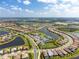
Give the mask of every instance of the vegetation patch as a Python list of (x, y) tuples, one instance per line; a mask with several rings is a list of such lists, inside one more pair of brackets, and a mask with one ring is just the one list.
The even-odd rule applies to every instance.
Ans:
[(49, 41), (44, 43), (44, 45), (42, 44), (37, 45), (41, 48), (39, 49), (48, 49), (55, 48), (61, 45), (58, 44), (58, 40), (49, 40)]
[(72, 32), (79, 31), (79, 29), (77, 28), (59, 28), (57, 29), (63, 31), (68, 32)]

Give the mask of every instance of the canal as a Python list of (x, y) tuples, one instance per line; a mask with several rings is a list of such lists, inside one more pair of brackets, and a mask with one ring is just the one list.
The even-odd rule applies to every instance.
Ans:
[(39, 31), (44, 33), (48, 36), (49, 36), (53, 39), (58, 39), (59, 37), (60, 36), (55, 33), (51, 32), (46, 28), (48, 27), (45, 27), (39, 30)]
[(10, 47), (17, 46), (25, 44), (25, 43), (21, 37), (16, 37), (14, 40), (8, 43), (1, 45), (0, 46), (0, 50), (6, 48)]

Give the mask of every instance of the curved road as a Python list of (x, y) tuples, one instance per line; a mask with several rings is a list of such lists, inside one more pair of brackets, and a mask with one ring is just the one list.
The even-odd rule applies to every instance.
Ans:
[(73, 39), (71, 38), (72, 37), (64, 33), (60, 32), (57, 30), (52, 28), (48, 28), (49, 31), (57, 33), (64, 37), (64, 40), (68, 40), (68, 42), (66, 44), (56, 48), (54, 49), (63, 49), (68, 47), (72, 45), (73, 43)]

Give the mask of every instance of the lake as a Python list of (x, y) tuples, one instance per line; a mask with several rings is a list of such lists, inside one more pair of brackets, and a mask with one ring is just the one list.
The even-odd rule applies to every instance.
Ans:
[(17, 46), (25, 44), (25, 43), (21, 37), (16, 37), (14, 40), (6, 44), (0, 45), (0, 49), (6, 48), (10, 47)]
[(49, 31), (49, 29), (48, 31), (46, 27), (43, 28), (38, 31), (40, 31), (44, 33), (48, 36), (49, 36), (54, 39), (58, 39), (59, 37), (60, 36), (52, 32)]

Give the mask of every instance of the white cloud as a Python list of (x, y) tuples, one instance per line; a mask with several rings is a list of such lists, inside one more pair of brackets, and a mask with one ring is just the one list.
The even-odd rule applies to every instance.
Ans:
[[(74, 1), (76, 2), (73, 2), (73, 4), (70, 3), (66, 4), (62, 3), (53, 5), (48, 4), (51, 6), (48, 6), (44, 7), (44, 12), (46, 12), (46, 16), (47, 14), (50, 18), (50, 16), (57, 17), (79, 17), (79, 6), (77, 6), (75, 5), (79, 2), (78, 1)], [(40, 13), (43, 14), (43, 12)], [(69, 1), (70, 1), (71, 0), (69, 0)]]
[(34, 13), (34, 11), (27, 9), (25, 9), (25, 12), (30, 13)]
[(0, 6), (0, 10), (5, 8), (1, 7)]
[(76, 6), (78, 5), (79, 7), (79, 0), (62, 0), (63, 3), (68, 3), (73, 5)]
[(52, 4), (48, 4), (50, 5), (44, 7), (45, 11), (46, 10), (50, 8), (54, 6)]
[(11, 10), (22, 11), (22, 8), (20, 7), (16, 7), (18, 6), (11, 5), (10, 8)]
[(31, 2), (29, 0), (25, 0), (22, 2), (26, 5), (29, 5)]
[(60, 4), (67, 3), (68, 4), (69, 3), (73, 5), (79, 5), (79, 0), (60, 0), (63, 2), (59, 2), (59, 0), (37, 0), (38, 2), (49, 3), (56, 4)]
[[(68, 9), (64, 11), (64, 13), (74, 15), (79, 15), (79, 7), (74, 7), (69, 9)], [(67, 12), (69, 13), (66, 13)]]
[[(64, 6), (62, 9), (63, 9), (63, 11), (59, 11), (60, 10), (52, 9), (55, 10), (57, 13), (55, 13), (56, 14), (56, 16), (58, 15), (58, 17), (79, 17), (79, 7), (72, 7), (72, 8), (68, 8)], [(53, 11), (52, 11), (53, 12)], [(58, 12), (57, 11), (58, 11)], [(59, 15), (58, 14), (59, 14)]]
[[(50, 3), (56, 3), (60, 1), (58, 0), (38, 0), (38, 2)], [(73, 4), (79, 3), (79, 0), (60, 0), (64, 3), (65, 3), (69, 2)]]
[(17, 10), (19, 8), (15, 7), (10, 8), (13, 10)]
[(31, 3), (29, 0), (16, 0), (20, 3), (23, 1), (23, 4), (28, 5)]
[(57, 0), (38, 0), (38, 2), (49, 3), (57, 3)]
[[(47, 4), (44, 8), (44, 9), (39, 10), (35, 11), (28, 9), (22, 9), (21, 7), (15, 6), (11, 5), (13, 6), (9, 6), (12, 8), (10, 8), (11, 10), (0, 7), (0, 16), (2, 16), (3, 15), (4, 16), (35, 16), (38, 17), (36, 16), (42, 17), (46, 17), (44, 16), (49, 17), (53, 17), (58, 16), (56, 17), (61, 17), (66, 16), (64, 17), (68, 16), (67, 17), (71, 16), (75, 17), (79, 17), (79, 8), (78, 4), (79, 6), (79, 1), (77, 0), (62, 0), (62, 2), (60, 3), (58, 3), (58, 0), (38, 0), (38, 2), (40, 2), (47, 3)], [(31, 3), (30, 0), (17, 0), (20, 2), (24, 3), (25, 5), (29, 5)], [(9, 14), (7, 15), (4, 14)], [(41, 4), (40, 6), (42, 6)], [(48, 6), (47, 7), (47, 5), (48, 5)], [(1, 15), (1, 14), (2, 14), (2, 15)]]
[(79, 0), (63, 0), (61, 1), (66, 2), (77, 3), (79, 2)]
[(34, 11), (32, 10), (26, 9), (22, 9), (22, 8), (11, 5), (11, 8), (7, 9), (2, 7), (0, 7), (0, 17), (27, 17), (25, 16), (29, 17), (27, 16), (31, 17), (29, 16), (34, 16)]
[(14, 13), (9, 9), (5, 9), (7, 8), (0, 7), (0, 17), (8, 17), (12, 15)]
[(17, 0), (17, 2), (21, 3), (21, 0)]

